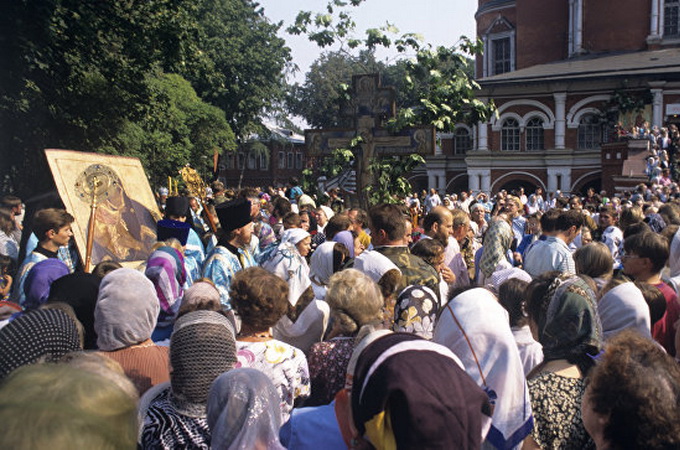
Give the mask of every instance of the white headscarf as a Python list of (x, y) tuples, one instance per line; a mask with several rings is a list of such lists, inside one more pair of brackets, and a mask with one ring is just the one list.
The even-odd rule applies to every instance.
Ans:
[(625, 329), (633, 329), (646, 337), (651, 338), (651, 323), (649, 307), (645, 301), (642, 293), (633, 282), (628, 282), (615, 287), (606, 293), (597, 304), (597, 308), (603, 328), (604, 339), (607, 340)]
[(305, 353), (308, 353), (313, 343), (321, 342), (327, 326), (330, 313), (330, 306), (324, 300), (313, 300), (299, 315), (294, 323), (286, 314), (281, 318), (273, 328), (273, 337), (276, 339), (300, 349)]
[(311, 235), (303, 229), (295, 228), (291, 228), (283, 232), (280, 243), (272, 257), (262, 264), (263, 268), (280, 277), (289, 284), (289, 301), (294, 307), (300, 296), (311, 284), (309, 276), (309, 268), (305, 258), (301, 256), (296, 246), (301, 241)]
[(289, 243), (295, 245), (311, 235), (303, 229), (299, 228), (290, 228), (282, 232), (281, 239), (280, 245), (281, 244)]
[(395, 269), (399, 270), (397, 266), (392, 261), (382, 254), (374, 250), (362, 252), (362, 254), (355, 258), (354, 265), (354, 269), (358, 270), (370, 277), (376, 284), (384, 274), (391, 270)]
[(333, 252), (336, 242), (326, 241), (317, 247), (310, 259), (310, 278), (313, 284), (316, 299), (323, 300), (325, 297), (326, 287), (328, 284), (330, 278), (333, 274)]
[(513, 336), (509, 324), (508, 314), (490, 291), (482, 288), (475, 288), (466, 291), (452, 299), (444, 308), (434, 331), (433, 341), (446, 346), (461, 359), (467, 372), (491, 397), (496, 396), (491, 428), (486, 440), (497, 448), (510, 448), (518, 446), (530, 432), (533, 426), (533, 416), (522, 362)]

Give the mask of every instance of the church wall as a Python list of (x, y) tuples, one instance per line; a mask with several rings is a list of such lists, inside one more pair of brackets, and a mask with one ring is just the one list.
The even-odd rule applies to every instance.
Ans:
[(567, 58), (568, 54), (568, 31), (569, 21), (568, 2), (564, 0), (525, 0), (517, 2), (516, 13), (517, 37), (516, 68), (520, 69)]
[[(639, 51), (647, 49), (646, 39), (650, 30), (650, 24), (651, 4), (650, 0), (617, 0), (616, 2), (594, 1), (584, 1), (583, 43), (584, 51), (593, 53), (623, 51)], [(612, 23), (616, 24), (615, 28)]]

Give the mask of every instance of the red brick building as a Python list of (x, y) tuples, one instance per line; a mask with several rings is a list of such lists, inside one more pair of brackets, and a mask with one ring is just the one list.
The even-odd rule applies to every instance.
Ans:
[[(484, 43), (485, 53), (476, 60), (476, 77), (482, 89), (478, 97), (484, 100), (494, 99), (499, 114), (487, 123), (479, 123), (474, 126), (458, 125), (454, 133), (443, 136), (438, 154), (428, 159), (426, 172), (415, 174), (411, 181), (419, 188), (434, 187), (451, 193), (466, 189), (491, 192), (523, 186), (530, 192), (538, 185), (547, 191), (580, 192), (591, 186), (602, 187), (603, 165), (609, 182), (630, 152), (622, 151), (603, 152), (602, 145), (609, 139), (612, 113), (627, 127), (637, 120), (647, 120), (652, 125), (662, 126), (677, 121), (680, 113), (680, 0), (481, 0), (475, 16), (478, 36)], [(617, 102), (622, 98), (646, 98), (648, 103), (641, 113), (617, 114)], [(605, 158), (623, 159), (618, 166)]]
[[(268, 126), (271, 135), (265, 139), (254, 135), (249, 142), (240, 146), (237, 152), (229, 152), (222, 156), (219, 163), (219, 179), (229, 187), (246, 186), (283, 186), (293, 177), (302, 178), (302, 171), (310, 162), (307, 157), (304, 136), (297, 134), (290, 130), (275, 126)], [(252, 146), (255, 141), (261, 143), (266, 149), (265, 152), (262, 146)]]

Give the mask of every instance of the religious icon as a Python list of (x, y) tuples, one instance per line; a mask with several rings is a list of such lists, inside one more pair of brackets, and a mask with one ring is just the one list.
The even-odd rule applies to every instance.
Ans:
[[(75, 151), (49, 149), (45, 151), (59, 193), (66, 208), (75, 218), (73, 229), (75, 241), (82, 260), (85, 261), (89, 223), (93, 222), (91, 262), (93, 266), (102, 261), (111, 260), (132, 265), (147, 258), (156, 239), (156, 221), (160, 219), (160, 213), (146, 176), (139, 160), (134, 158), (88, 153)], [(94, 221), (88, 220), (92, 209), (94, 213)], [(96, 199), (95, 208), (91, 208), (93, 199)]]

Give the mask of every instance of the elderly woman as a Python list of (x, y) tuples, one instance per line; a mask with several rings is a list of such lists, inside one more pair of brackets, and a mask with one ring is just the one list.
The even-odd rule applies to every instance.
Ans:
[(512, 267), (507, 257), (514, 237), (510, 219), (504, 214), (500, 214), (493, 219), (485, 236), (479, 261), (476, 267), (479, 267), (479, 273), (476, 278), (479, 285), (484, 285), (486, 280), (497, 270), (499, 266), (505, 266), (502, 268), (508, 268)]
[(135, 449), (137, 393), (125, 376), (112, 371), (102, 364), (99, 368), (86, 368), (60, 363), (56, 364), (39, 364), (19, 369), (3, 383), (0, 393), (0, 418), (5, 427), (1, 438), (3, 448), (20, 449), (115, 449)]
[(531, 435), (525, 442), (526, 448), (592, 448), (593, 442), (586, 432), (581, 419), (581, 400), (585, 387), (584, 379), (594, 364), (594, 358), (602, 348), (602, 330), (596, 310), (595, 295), (584, 280), (574, 275), (549, 272), (535, 279), (529, 287), (527, 307), (531, 328), (535, 338), (543, 347), (544, 361), (529, 374), (528, 383), (535, 422)]
[(153, 283), (141, 273), (133, 269), (121, 268), (111, 272), (102, 279), (95, 309), (94, 327), (97, 337), (97, 346), (102, 353), (118, 362), (133, 382), (141, 395), (152, 386), (169, 380), (168, 359), (168, 348), (155, 345), (151, 339), (160, 309)]
[(310, 264), (311, 271), (310, 278), (315, 298), (321, 300), (325, 299), (329, 281), (332, 275), (342, 269), (350, 254), (346, 246), (338, 242), (327, 241), (318, 246), (311, 257)]
[(636, 284), (623, 277), (622, 279), (616, 278), (609, 283), (610, 289), (603, 294), (597, 305), (598, 314), (601, 320), (604, 340), (608, 340), (626, 329), (633, 329), (643, 336), (651, 339), (651, 318), (650, 307), (645, 300), (643, 294)]
[(434, 330), (433, 341), (443, 345), (461, 358), (466, 371), (478, 385), (487, 393), (490, 402), (494, 405), (491, 428), (486, 438), (485, 445), (490, 445), (496, 448), (513, 448), (518, 447), (531, 430), (532, 420), (531, 407), (522, 362), (509, 324), (508, 315), (491, 291), (481, 288), (472, 288), (454, 297), (444, 306)]
[(677, 363), (652, 341), (631, 331), (625, 331), (610, 340), (604, 353), (589, 375), (589, 383), (582, 400), (582, 415), (585, 428), (593, 439), (597, 449), (620, 449), (624, 448), (667, 449), (680, 447), (680, 370)]
[(243, 368), (232, 370), (221, 375), (216, 379), (211, 388), (208, 400), (207, 420), (211, 431), (211, 448), (215, 450), (245, 449), (252, 448), (272, 450), (284, 450), (279, 441), (280, 416), (278, 412), (278, 394), (272, 383), (266, 375), (255, 369)]
[(101, 278), (93, 274), (80, 272), (76, 272), (55, 280), (50, 287), (50, 293), (48, 299), (48, 304), (58, 302), (67, 304), (72, 307), (79, 322), (83, 325), (84, 331), (84, 350), (92, 350), (97, 348), (96, 344), (97, 338), (94, 327), (94, 314)]
[(232, 369), (236, 361), (234, 334), (231, 323), (221, 314), (211, 311), (195, 311), (187, 314), (178, 319), (171, 337), (170, 350), (170, 363), (172, 370), (169, 384), (164, 383), (147, 392), (140, 402), (140, 417), (143, 421), (140, 441), (141, 447), (146, 449), (203, 448), (208, 449), (210, 445), (210, 431), (208, 427), (206, 409), (210, 387), (215, 379), (221, 374)]
[(69, 274), (68, 266), (60, 260), (56, 258), (49, 258), (34, 265), (28, 274), (24, 286), (25, 299), (24, 308), (28, 310), (37, 308), (41, 305), (47, 302), (51, 286), (53, 282)]
[(351, 415), (343, 403), (336, 404), (339, 422), (347, 443), (351, 442), (353, 448), (374, 448), (379, 449), (402, 448), (442, 448), (479, 449), (490, 420), (491, 407), (485, 394), (463, 370), (459, 359), (450, 351), (444, 347), (410, 334), (393, 333), (378, 338), (366, 346), (357, 358), (351, 391)]
[(158, 301), (161, 307), (157, 323), (152, 338), (155, 342), (162, 341), (170, 337), (183, 294), (183, 287), (187, 278), (184, 262), (184, 256), (182, 252), (170, 246), (164, 245), (155, 250), (150, 256), (147, 262), (145, 274), (153, 283)]
[(68, 353), (82, 349), (82, 338), (75, 322), (65, 311), (54, 309), (40, 309), (20, 315), (0, 330), (0, 381), (20, 367), (41, 362), (56, 362)]
[(354, 260), (354, 268), (365, 274), (370, 278), (378, 285), (384, 300), (383, 313), (383, 323), (386, 328), (391, 328), (393, 321), (395, 302), (398, 294), (397, 290), (402, 284), (402, 274), (399, 268), (388, 258), (382, 254), (376, 251), (365, 251)]
[(296, 400), (301, 401), (309, 395), (309, 372), (306, 357), (300, 349), (273, 338), (272, 328), (288, 310), (288, 287), (282, 279), (257, 266), (237, 272), (231, 285), (230, 298), (242, 322), (240, 331), (237, 337), (238, 362), (237, 367), (251, 367), (262, 371), (269, 377), (279, 393), (282, 423), (286, 421)]
[(413, 333), (425, 339), (432, 339), (436, 317), (438, 312), (438, 299), (436, 294), (427, 286), (413, 285), (406, 288), (399, 294), (396, 304), (393, 331)]
[(330, 306), (332, 328), (327, 332), (325, 341), (313, 345), (309, 353), (310, 375), (312, 386), (312, 395), (305, 405), (319, 405), (329, 403), (343, 386), (348, 363), (354, 346), (354, 338), (361, 327), (367, 324), (380, 321), (382, 316), (383, 298), (379, 288), (368, 276), (354, 269), (347, 269), (332, 276), (330, 282), (326, 300)]
[(278, 276), (283, 280), (287, 282), (289, 286), (289, 301), (292, 306), (295, 306), (305, 290), (311, 286), (311, 282), (309, 278), (309, 268), (305, 257), (310, 253), (311, 238), (309, 233), (299, 228), (291, 228), (283, 232), (279, 245), (271, 258), (262, 263), (262, 267), (268, 271)]

